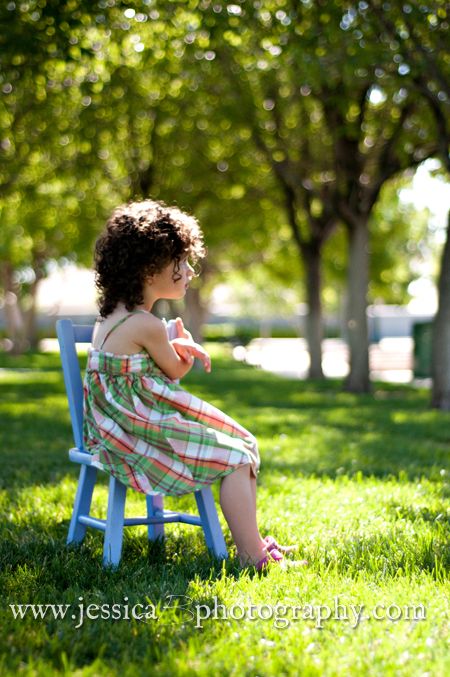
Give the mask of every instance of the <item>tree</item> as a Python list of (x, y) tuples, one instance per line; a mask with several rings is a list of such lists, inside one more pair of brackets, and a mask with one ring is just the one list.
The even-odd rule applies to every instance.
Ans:
[(320, 265), (323, 244), (339, 220), (346, 226), (349, 240), (348, 317), (347, 323), (351, 357), (351, 370), (347, 385), (351, 391), (369, 390), (367, 323), (366, 317), (368, 276), (369, 219), (382, 187), (392, 177), (436, 154), (437, 146), (434, 121), (430, 121), (428, 105), (405, 80), (406, 65), (394, 58), (387, 35), (380, 36), (366, 2), (353, 6), (339, 0), (297, 3), (266, 0), (255, 5), (229, 5), (226, 9), (206, 2), (201, 6), (203, 39), (216, 58), (211, 60), (211, 68), (217, 71), (215, 90), (221, 93), (221, 102), (232, 90), (241, 124), (247, 124), (256, 148), (270, 167), (284, 201), (295, 244), (306, 269), (308, 301), (311, 313), (308, 333), (312, 359), (312, 374), (320, 375)]
[[(367, 278), (367, 246), (369, 217), (385, 180), (434, 153), (434, 124), (427, 118), (428, 104), (405, 88), (405, 63), (394, 60), (391, 42), (379, 38), (366, 2), (352, 8), (342, 1), (293, 3), (264, 0), (256, 5), (170, 2), (136, 3), (134, 9), (119, 1), (91, 3), (78, 0), (32, 0), (14, 8), (13, 28), (2, 32), (4, 55), (2, 74), (6, 102), (0, 114), (1, 127), (9, 132), (3, 147), (9, 161), (3, 175), (6, 190), (0, 199), (11, 228), (18, 227), (24, 213), (21, 200), (8, 204), (9, 197), (24, 195), (44, 210), (46, 194), (54, 196), (49, 215), (41, 217), (56, 230), (53, 240), (49, 226), (40, 242), (40, 270), (46, 257), (68, 255), (86, 257), (98, 223), (95, 214), (103, 214), (112, 202), (150, 195), (177, 203), (197, 214), (205, 228), (212, 255), (206, 273), (218, 267), (217, 261), (244, 264), (257, 258), (275, 233), (287, 223), (307, 277), (310, 310), (309, 337), (312, 359), (312, 375), (321, 376), (321, 259), (325, 242), (339, 221), (346, 223), (353, 253), (350, 258), (352, 314), (349, 320), (355, 380), (349, 387), (365, 389), (367, 342), (364, 333)], [(74, 215), (78, 223), (71, 238), (57, 238), (61, 229), (51, 215), (54, 207), (71, 225), (70, 199), (78, 191)], [(11, 275), (17, 279), (32, 264), (30, 246), (28, 260), (14, 263)], [(35, 240), (33, 220), (24, 218), (26, 242)], [(13, 254), (5, 237), (3, 261), (11, 263)], [(193, 307), (201, 310), (201, 297), (195, 292)], [(4, 19), (13, 10), (3, 9)]]
[[(369, 4), (383, 31), (390, 37), (391, 43), (397, 55), (407, 66), (411, 85), (427, 103), (434, 121), (438, 156), (446, 173), (450, 175), (450, 158), (449, 154), (450, 134), (448, 110), (450, 97), (449, 77), (450, 73), (450, 59), (448, 55), (448, 4), (440, 0), (431, 4), (413, 1), (404, 4), (401, 8), (391, 5), (389, 13), (379, 0), (370, 0)], [(438, 285), (438, 310), (434, 321), (432, 345), (432, 369), (433, 383), (431, 403), (433, 407), (450, 410), (450, 213), (449, 211), (447, 234), (442, 253)]]
[[(308, 133), (297, 133), (297, 123), (306, 126), (320, 139), (323, 131), (314, 121), (316, 104), (304, 105), (303, 96), (308, 93), (297, 86), (292, 50), (287, 44), (287, 26), (292, 22), (284, 10), (278, 10), (277, 19), (272, 22), (269, 8), (276, 12), (276, 3), (266, 3), (253, 10), (234, 5), (228, 7), (228, 14), (215, 19), (211, 45), (217, 55), (233, 99), (240, 101), (235, 113), (249, 129), (253, 141), (263, 160), (271, 170), (278, 187), (279, 203), (283, 207), (301, 263), (305, 269), (308, 306), (307, 337), (310, 355), (310, 377), (323, 377), (321, 362), (321, 342), (323, 334), (320, 258), (323, 245), (337, 223), (328, 194), (327, 177), (314, 174), (315, 158), (320, 144), (311, 144)], [(210, 14), (204, 24), (213, 24)], [(254, 33), (252, 25), (256, 22), (258, 30)], [(229, 90), (224, 96), (230, 96)]]
[[(198, 45), (190, 39), (193, 30), (200, 27), (199, 15), (181, 3), (161, 3), (151, 13), (153, 21), (143, 21), (147, 15), (128, 8), (125, 12), (126, 21), (118, 17), (102, 50), (105, 73), (100, 89), (97, 82), (88, 93), (90, 105), (82, 111), (82, 130), (100, 128), (101, 132), (89, 141), (93, 155), (101, 160), (100, 164), (105, 177), (123, 201), (150, 196), (170, 202), (195, 213), (204, 228), (210, 255), (202, 270), (202, 285), (194, 283), (187, 296), (188, 312), (193, 333), (198, 338), (206, 309), (201, 290), (205, 283), (220, 267), (219, 262), (233, 256), (235, 263), (251, 259), (253, 252), (251, 245), (252, 232), (259, 243), (264, 242), (264, 209), (255, 208), (256, 197), (263, 199), (264, 193), (258, 184), (262, 171), (257, 177), (247, 168), (241, 168), (240, 180), (230, 183), (228, 179), (228, 164), (242, 149), (243, 140), (238, 129), (225, 147), (221, 137), (231, 126), (228, 111), (222, 107), (213, 89), (199, 95), (199, 87), (211, 76), (206, 60), (198, 59)], [(245, 195), (254, 199), (238, 216), (233, 205)], [(242, 229), (243, 218), (248, 226)]]
[[(18, 351), (36, 342), (34, 319), (36, 292), (50, 259), (85, 257), (84, 251), (91, 240), (100, 196), (108, 197), (98, 177), (89, 168), (89, 144), (79, 138), (80, 110), (89, 103), (83, 92), (83, 84), (89, 75), (96, 51), (86, 43), (86, 13), (91, 3), (75, 0), (63, 2), (30, 0), (27, 4), (5, 3), (0, 10), (1, 84), (4, 96), (0, 105), (1, 149), (2, 153), (0, 203), (2, 226), (0, 234), (0, 260), (1, 282), (5, 299), (5, 316), (13, 350)], [(91, 28), (91, 36), (97, 34)]]
[[(408, 172), (406, 176), (396, 177), (384, 185), (370, 218), (369, 228), (370, 234), (369, 248), (370, 260), (368, 298), (368, 303), (405, 304), (410, 300), (409, 285), (421, 275), (424, 261), (436, 258), (436, 247), (433, 241), (433, 234), (429, 227), (430, 214), (428, 208), (418, 211), (411, 202), (405, 201), (401, 193), (411, 187), (411, 177)], [(338, 300), (345, 292), (345, 271), (347, 267), (348, 249), (345, 245), (345, 232), (338, 229), (330, 239), (324, 253), (324, 277), (326, 282), (325, 293), (334, 300), (333, 309), (341, 308)]]

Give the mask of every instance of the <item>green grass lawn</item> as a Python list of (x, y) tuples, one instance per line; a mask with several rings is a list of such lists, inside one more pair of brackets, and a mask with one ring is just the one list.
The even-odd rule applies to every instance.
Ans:
[[(239, 568), (229, 534), (225, 529), (231, 557), (223, 563), (209, 557), (200, 530), (184, 525), (167, 525), (165, 543), (148, 544), (144, 527), (126, 530), (122, 562), (117, 572), (101, 568), (102, 534), (90, 531), (80, 549), (65, 546), (79, 469), (67, 460), (71, 431), (58, 355), (39, 355), (3, 358), (0, 373), (1, 480), (0, 586), (2, 596), (0, 675), (212, 675), (437, 675), (450, 674), (449, 643), (449, 482), (450, 414), (429, 410), (427, 391), (376, 383), (372, 397), (340, 393), (340, 382), (315, 383), (287, 380), (232, 362), (222, 348), (215, 356), (212, 375), (195, 372), (186, 379), (186, 387), (231, 414), (259, 438), (262, 461), (258, 494), (261, 533), (271, 533), (282, 541), (300, 543), (300, 556), (310, 560), (309, 568), (284, 571), (273, 567), (265, 576)], [(10, 604), (70, 605), (64, 618), (54, 618), (48, 610), (43, 618), (34, 618), (31, 609), (15, 620)], [(93, 494), (96, 513), (105, 516), (106, 476)], [(144, 497), (129, 491), (128, 515), (144, 513)], [(195, 511), (193, 496), (166, 500), (166, 507)], [(137, 614), (146, 610), (148, 618), (131, 618), (133, 606)]]

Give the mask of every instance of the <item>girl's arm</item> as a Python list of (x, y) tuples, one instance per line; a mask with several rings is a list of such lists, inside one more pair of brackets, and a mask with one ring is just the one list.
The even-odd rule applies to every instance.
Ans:
[(182, 360), (193, 362), (193, 358), (197, 358), (202, 362), (206, 372), (211, 372), (211, 360), (209, 355), (205, 349), (200, 344), (196, 343), (192, 340), (179, 338), (170, 341), (175, 350)]
[(209, 355), (205, 349), (199, 344), (194, 341), (192, 335), (185, 327), (181, 318), (177, 317), (175, 320), (171, 320), (165, 325), (169, 336), (170, 341), (175, 349), (180, 358), (186, 361), (191, 361), (195, 358), (199, 358), (208, 374), (211, 370), (211, 360)]
[(192, 368), (194, 357), (201, 357), (203, 352), (206, 356), (208, 354), (197, 344), (187, 339), (173, 339), (184, 344), (180, 351), (183, 357), (179, 355), (170, 341), (169, 341), (166, 328), (163, 322), (154, 316), (141, 316), (143, 322), (139, 325), (138, 334), (136, 340), (149, 354), (161, 370), (172, 380), (180, 379)]
[[(192, 335), (185, 327), (183, 321), (181, 317), (177, 317), (175, 320), (171, 320), (168, 325), (170, 328), (169, 332), (169, 336), (171, 339), (176, 338), (184, 338), (193, 341)], [(169, 326), (173, 323), (174, 326), (172, 327)]]

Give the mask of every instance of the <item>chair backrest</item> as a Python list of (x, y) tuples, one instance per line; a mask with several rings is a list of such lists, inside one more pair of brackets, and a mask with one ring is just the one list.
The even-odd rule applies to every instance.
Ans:
[(90, 343), (92, 339), (93, 327), (88, 325), (74, 325), (70, 319), (63, 319), (56, 322), (56, 329), (59, 345), (65, 384), (68, 400), (75, 445), (79, 450), (83, 450), (83, 386), (76, 348), (76, 343)]

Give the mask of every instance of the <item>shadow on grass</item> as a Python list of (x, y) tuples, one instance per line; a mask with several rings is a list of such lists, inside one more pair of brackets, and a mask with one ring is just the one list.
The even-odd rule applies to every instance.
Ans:
[[(163, 661), (165, 655), (182, 649), (191, 636), (198, 634), (193, 609), (195, 605), (212, 603), (209, 596), (205, 598), (190, 587), (195, 579), (196, 584), (225, 577), (240, 577), (234, 561), (223, 564), (210, 556), (199, 540), (187, 534), (180, 538), (172, 536), (164, 542), (149, 543), (146, 538), (125, 535), (122, 562), (117, 570), (102, 567), (102, 534), (88, 534), (83, 545), (76, 547), (64, 545), (67, 526), (65, 521), (54, 528), (39, 529), (39, 520), (34, 520), (29, 530), (9, 528), (0, 543), (0, 581), (4, 606), (3, 625), (6, 635), (14, 636), (13, 652), (5, 645), (2, 666), (12, 669), (36, 660), (66, 672), (69, 663), (72, 671), (90, 664), (99, 658), (112, 669), (119, 656), (124, 665), (137, 665), (145, 659), (153, 664)], [(70, 608), (64, 617), (53, 617), (50, 613), (34, 619), (30, 611), (25, 618), (14, 618), (9, 604), (57, 605)]]
[[(450, 436), (450, 416), (428, 409), (428, 393), (397, 385), (376, 385), (373, 395), (357, 395), (341, 392), (342, 384), (339, 380), (315, 381), (301, 381), (285, 379), (225, 360), (218, 360), (219, 366), (211, 376), (195, 371), (186, 380), (186, 388), (224, 410), (252, 431), (261, 441), (262, 468), (260, 477), (262, 482), (267, 473), (333, 477), (342, 472), (387, 477), (403, 472), (409, 479), (423, 474), (434, 478), (447, 461)], [(6, 488), (57, 482), (68, 473), (76, 473), (67, 459), (67, 451), (72, 445), (70, 422), (61, 372), (57, 370), (29, 372), (17, 375), (14, 371), (0, 385), (0, 396), (5, 404), (0, 410), (0, 423), (2, 428), (1, 455), (4, 472), (0, 485)], [(287, 434), (290, 449), (280, 454), (276, 449), (276, 437)], [(51, 356), (53, 367), (60, 356)]]
[(326, 439), (322, 442), (319, 453), (315, 452), (308, 439), (303, 448), (298, 446), (302, 443), (297, 441), (295, 453), (287, 454), (278, 459), (277, 452), (263, 456), (261, 475), (262, 483), (266, 474), (271, 477), (275, 475), (295, 477), (310, 476), (320, 478), (333, 478), (343, 474), (353, 477), (358, 474), (367, 477), (375, 477), (381, 480), (399, 476), (406, 481), (416, 480), (423, 476), (432, 481), (441, 481), (440, 473), (448, 463), (448, 450), (445, 445), (432, 441), (426, 437), (413, 436), (407, 440), (400, 434), (372, 433), (359, 439), (352, 439), (352, 435), (344, 429), (341, 433), (342, 440), (336, 444), (336, 434), (327, 444)]
[(40, 573), (45, 568), (48, 583), (62, 589), (72, 586), (74, 579), (87, 593), (112, 580), (125, 580), (131, 592), (135, 584), (140, 591), (144, 585), (146, 592), (154, 601), (163, 599), (167, 590), (163, 582), (174, 577), (169, 586), (171, 591), (181, 594), (194, 575), (205, 581), (220, 574), (223, 565), (228, 573), (239, 573), (238, 563), (232, 558), (224, 562), (212, 556), (208, 551), (201, 533), (193, 533), (190, 529), (183, 530), (183, 535), (167, 532), (167, 538), (149, 541), (146, 535), (133, 533), (125, 528), (121, 563), (117, 569), (102, 566), (103, 546), (103, 533), (88, 529), (85, 539), (81, 544), (66, 545), (69, 521), (65, 520), (51, 526), (44, 520), (34, 518), (29, 520), (28, 526), (10, 524), (2, 530), (2, 542), (0, 546), (0, 559), (3, 571), (26, 570), (33, 582)]

